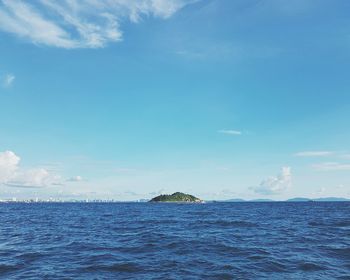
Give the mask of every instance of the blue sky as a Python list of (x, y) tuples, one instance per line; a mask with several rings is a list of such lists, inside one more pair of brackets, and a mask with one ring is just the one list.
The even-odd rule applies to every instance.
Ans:
[(206, 199), (225, 199), (234, 197), (283, 199), (298, 196), (316, 197), (335, 196), (350, 197), (350, 85), (348, 76), (350, 61), (350, 1), (300, 0), (205, 0), (199, 1), (169, 0), (101, 1), (1, 0), (0, 8), (0, 197), (113, 198), (123, 200), (149, 198), (159, 193), (178, 191), (189, 192)]

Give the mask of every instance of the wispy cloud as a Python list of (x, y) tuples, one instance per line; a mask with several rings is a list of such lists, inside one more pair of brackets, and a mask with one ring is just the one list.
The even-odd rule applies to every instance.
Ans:
[(321, 196), (325, 194), (327, 190), (325, 187), (321, 187), (321, 188), (317, 190), (314, 194), (316, 196)]
[(242, 132), (238, 130), (228, 130), (224, 129), (222, 130), (218, 130), (218, 134), (219, 133), (230, 135), (238, 135), (236, 136), (242, 135)]
[(334, 154), (334, 152), (330, 151), (302, 151), (304, 152), (299, 152), (294, 154), (294, 156), (299, 157), (317, 157), (330, 156)]
[(96, 48), (103, 47), (108, 43), (122, 40), (122, 31), (120, 25), (123, 20), (128, 19), (135, 23), (140, 22), (143, 16), (150, 16), (167, 19), (180, 9), (185, 6), (197, 0), (135, 0), (131, 1), (119, 0), (97, 1), (93, 0), (83, 1), (66, 0), (58, 1), (51, 0), (31, 1), (31, 2), (20, 0), (2, 0), (0, 3), (0, 27), (3, 31), (15, 34), (20, 37), (25, 38), (36, 44), (40, 44), (70, 49), (73, 48)]
[(313, 168), (319, 171), (349, 171), (350, 169), (350, 164), (348, 163), (330, 162), (323, 162), (325, 163), (320, 163), (312, 165)]
[(113, 172), (118, 173), (129, 173), (137, 171), (137, 170), (133, 168), (121, 167), (116, 167), (118, 168), (114, 168)]
[(290, 167), (283, 167), (280, 173), (276, 176), (272, 176), (262, 181), (259, 186), (250, 188), (256, 193), (257, 193), (265, 195), (272, 195), (282, 193), (288, 189), (291, 185), (292, 176)]
[(342, 158), (346, 159), (350, 159), (350, 154), (345, 154), (341, 155)]
[(15, 76), (12, 74), (6, 74), (3, 78), (3, 79), (2, 83), (3, 87), (7, 88), (11, 87), (15, 80)]
[(149, 195), (154, 196), (156, 196), (169, 193), (170, 192), (163, 188), (161, 189), (160, 189), (157, 191), (150, 192)]

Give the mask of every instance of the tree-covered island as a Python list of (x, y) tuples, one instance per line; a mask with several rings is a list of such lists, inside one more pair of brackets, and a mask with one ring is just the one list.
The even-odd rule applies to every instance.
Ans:
[(200, 199), (192, 195), (187, 194), (179, 192), (176, 192), (170, 195), (164, 194), (165, 195), (160, 195), (151, 199), (150, 202), (170, 202), (179, 203), (183, 202), (190, 203), (200, 203), (204, 202)]

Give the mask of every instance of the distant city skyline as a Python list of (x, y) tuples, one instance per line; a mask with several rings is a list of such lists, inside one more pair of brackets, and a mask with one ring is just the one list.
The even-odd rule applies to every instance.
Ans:
[(62, 1), (42, 1), (0, 0), (0, 200), (15, 197), (19, 199), (100, 199), (129, 200), (148, 199), (159, 194), (179, 191), (193, 194), (205, 200), (223, 200), (232, 198), (285, 200), (291, 198), (350, 197), (350, 96), (349, 71), (350, 37), (349, 1), (262, 0), (208, 0)]

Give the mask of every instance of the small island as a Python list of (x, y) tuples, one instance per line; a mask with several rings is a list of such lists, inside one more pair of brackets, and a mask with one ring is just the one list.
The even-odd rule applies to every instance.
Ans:
[(165, 195), (160, 195), (151, 199), (150, 202), (163, 202), (182, 203), (203, 203), (203, 200), (200, 199), (192, 195), (187, 194), (179, 192), (176, 192), (170, 195), (164, 194)]

